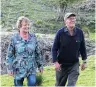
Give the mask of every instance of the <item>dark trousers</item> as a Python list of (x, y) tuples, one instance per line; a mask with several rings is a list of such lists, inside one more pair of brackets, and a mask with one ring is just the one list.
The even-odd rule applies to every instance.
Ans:
[[(28, 76), (27, 79), (28, 82), (27, 83), (28, 86), (35, 86), (36, 84), (36, 75), (34, 74), (32, 74)], [(21, 80), (14, 79), (14, 86), (23, 86), (23, 84), (24, 78), (19, 79)]]
[(61, 67), (61, 70), (60, 71), (56, 71), (56, 86), (65, 86), (67, 81), (68, 81), (67, 87), (68, 86), (75, 86), (78, 79), (79, 73), (79, 62), (72, 65), (73, 66), (63, 67), (65, 66)]

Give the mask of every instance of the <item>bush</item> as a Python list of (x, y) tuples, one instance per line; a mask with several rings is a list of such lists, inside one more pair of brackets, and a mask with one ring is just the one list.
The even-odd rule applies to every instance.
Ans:
[(95, 31), (95, 22), (90, 22), (88, 25), (90, 32), (94, 33)]
[(37, 20), (36, 24), (43, 24), (43, 22), (41, 20)]
[(37, 73), (36, 78), (37, 81), (36, 82), (37, 86), (40, 86), (41, 85), (43, 80), (42, 75), (41, 73)]
[(82, 29), (86, 38), (87, 36), (89, 39), (89, 36), (90, 32), (88, 27), (86, 26), (82, 26)]

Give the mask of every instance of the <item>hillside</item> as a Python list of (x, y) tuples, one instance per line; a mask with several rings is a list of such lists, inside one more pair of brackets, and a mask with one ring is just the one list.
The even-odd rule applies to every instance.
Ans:
[[(2, 30), (5, 31), (11, 31), (15, 30), (15, 24), (18, 17), (23, 15), (28, 17), (31, 21), (33, 24), (32, 28), (31, 30), (37, 33), (54, 33), (60, 28), (64, 25), (62, 20), (57, 21), (58, 17), (58, 16), (62, 16), (61, 14), (59, 5), (54, 2), (54, 0), (1, 0), (1, 20)], [(77, 23), (81, 25), (85, 25), (87, 26), (89, 30), (94, 31), (95, 25), (95, 0), (84, 0), (76, 2), (75, 2), (72, 4), (70, 4), (68, 5), (66, 10), (64, 14), (63, 12), (63, 16), (66, 12), (73, 12), (77, 14)], [(55, 1), (57, 2), (59, 0)]]

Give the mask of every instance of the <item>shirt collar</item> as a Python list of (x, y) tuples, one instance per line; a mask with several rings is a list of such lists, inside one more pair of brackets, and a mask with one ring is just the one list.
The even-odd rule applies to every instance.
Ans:
[[(70, 35), (68, 31), (68, 28), (66, 26), (64, 29), (64, 32), (68, 34), (69, 35)], [(73, 36), (77, 34), (76, 33), (77, 30), (75, 26), (73, 32), (74, 30), (73, 35)]]
[[(20, 36), (19, 32), (17, 36), (19, 40), (26, 41)], [(29, 36), (27, 41), (29, 41), (31, 38), (31, 36), (29, 32)]]

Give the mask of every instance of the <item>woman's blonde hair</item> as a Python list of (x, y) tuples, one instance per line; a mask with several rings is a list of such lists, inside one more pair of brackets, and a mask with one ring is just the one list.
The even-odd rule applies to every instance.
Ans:
[(23, 16), (22, 16), (20, 17), (19, 17), (16, 24), (16, 28), (19, 29), (20, 29), (22, 25), (22, 21), (24, 21), (28, 23), (29, 23), (29, 29), (31, 25), (31, 24), (29, 19), (27, 17)]

